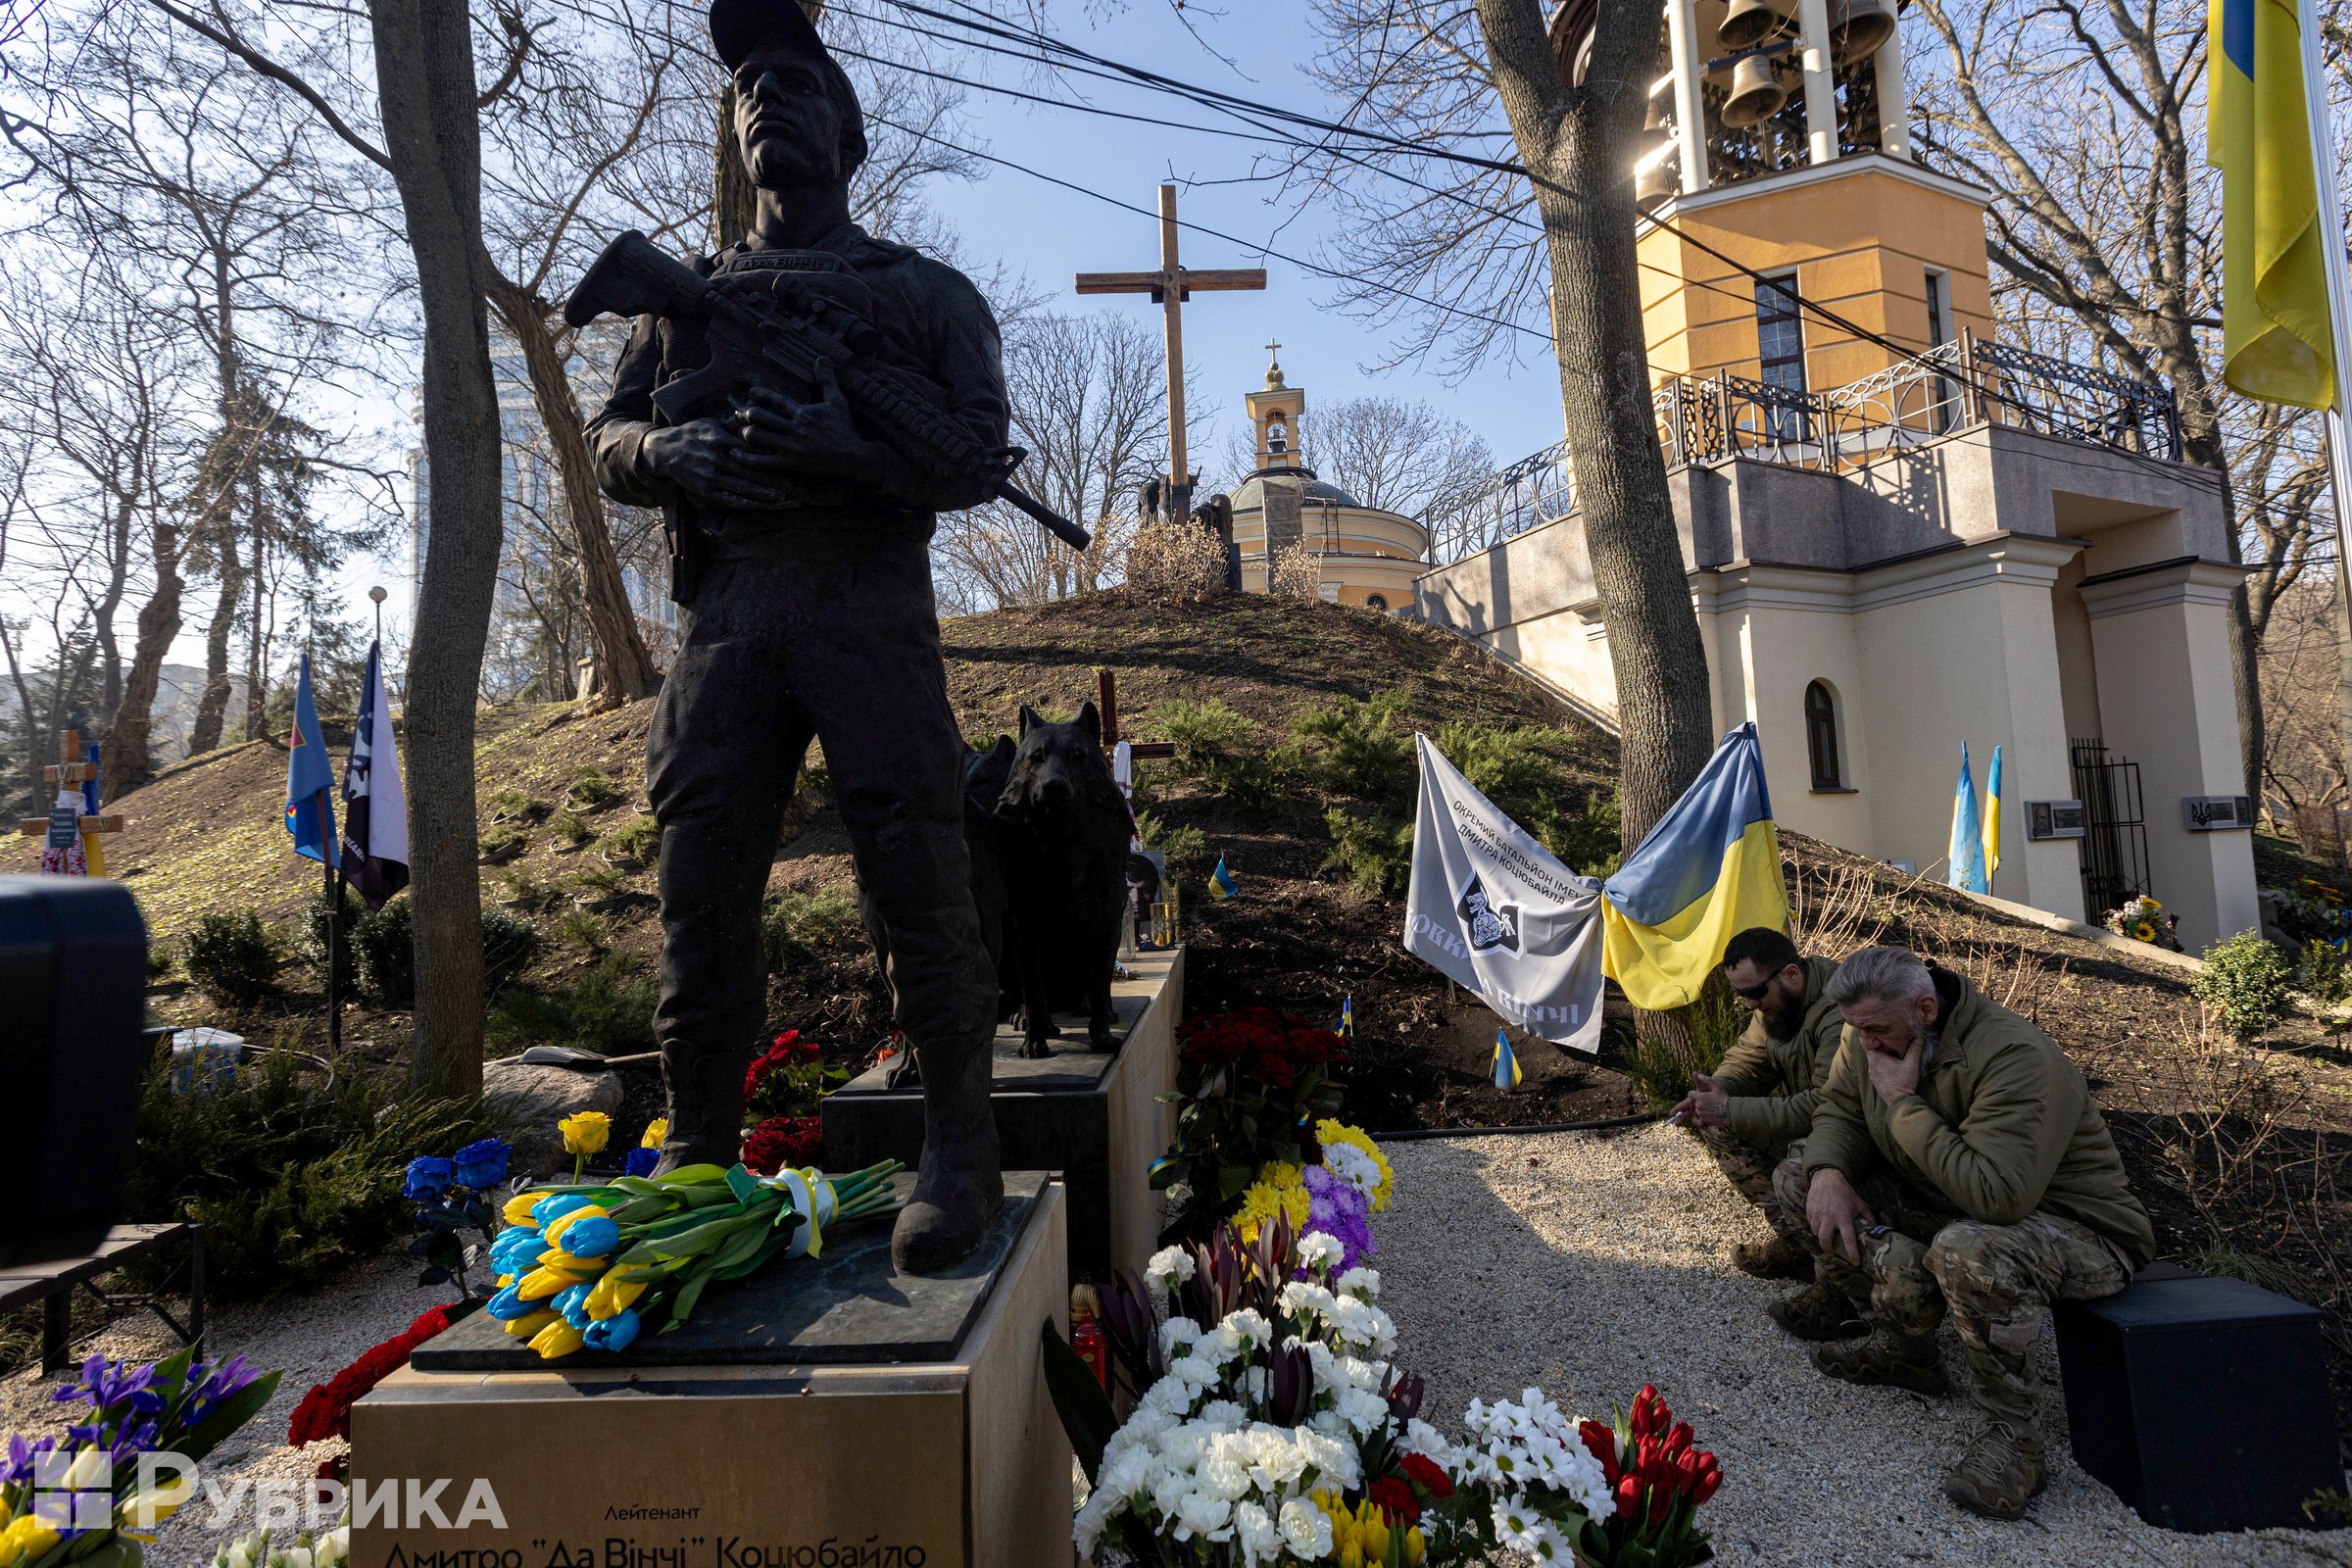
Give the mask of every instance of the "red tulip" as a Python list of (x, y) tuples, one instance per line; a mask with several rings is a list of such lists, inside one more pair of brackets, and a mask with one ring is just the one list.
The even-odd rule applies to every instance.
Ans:
[(1702, 1472), (1690, 1494), (1690, 1499), (1694, 1506), (1705, 1502), (1713, 1496), (1720, 1486), (1722, 1478), (1719, 1471), (1710, 1469)]
[(1650, 1494), (1646, 1523), (1652, 1527), (1660, 1526), (1671, 1511), (1677, 1499), (1677, 1495), (1670, 1488), (1656, 1488)]
[(1615, 1491), (1616, 1506), (1620, 1515), (1632, 1517), (1638, 1508), (1641, 1493), (1640, 1477), (1628, 1472), (1618, 1482)]
[(1612, 1428), (1596, 1421), (1588, 1419), (1580, 1423), (1579, 1433), (1587, 1448), (1602, 1466), (1606, 1483), (1613, 1488), (1620, 1475), (1619, 1451), (1615, 1434)]
[(1694, 1432), (1689, 1422), (1685, 1421), (1676, 1424), (1663, 1441), (1667, 1452), (1678, 1453), (1688, 1451), (1690, 1447)]

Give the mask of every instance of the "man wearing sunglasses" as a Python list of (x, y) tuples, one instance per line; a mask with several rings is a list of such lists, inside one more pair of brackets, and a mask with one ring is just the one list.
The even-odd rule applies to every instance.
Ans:
[(1803, 1214), (1785, 1214), (1774, 1192), (1774, 1172), (1807, 1134), (1819, 1093), (1839, 1043), (1841, 1024), (1836, 1007), (1827, 1001), (1828, 983), (1838, 966), (1832, 959), (1802, 957), (1789, 938), (1778, 929), (1759, 927), (1741, 931), (1728, 944), (1723, 962), (1727, 984), (1752, 1015), (1748, 1028), (1713, 1074), (1694, 1075), (1690, 1091), (1673, 1111), (1683, 1123), (1694, 1127), (1733, 1185), (1761, 1210), (1776, 1234), (1766, 1244), (1740, 1243), (1731, 1251), (1735, 1265), (1758, 1278), (1814, 1278), (1815, 1261), (1803, 1242)]

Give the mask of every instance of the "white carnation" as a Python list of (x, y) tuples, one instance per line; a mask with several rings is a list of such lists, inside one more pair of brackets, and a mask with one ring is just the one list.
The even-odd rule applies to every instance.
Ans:
[(1345, 1248), (1340, 1242), (1325, 1232), (1313, 1231), (1300, 1236), (1298, 1245), (1298, 1252), (1301, 1264), (1310, 1269), (1327, 1269), (1339, 1263), (1345, 1256)]
[(1256, 1568), (1274, 1563), (1280, 1553), (1281, 1540), (1278, 1527), (1273, 1516), (1257, 1502), (1245, 1500), (1235, 1507), (1234, 1538), (1242, 1549), (1246, 1568)]
[(1279, 1516), (1279, 1526), (1284, 1540), (1294, 1554), (1310, 1562), (1319, 1560), (1328, 1555), (1332, 1547), (1331, 1520), (1318, 1508), (1302, 1499), (1284, 1503)]
[(1380, 1276), (1378, 1270), (1362, 1265), (1358, 1265), (1344, 1272), (1335, 1283), (1339, 1294), (1369, 1301), (1377, 1298), (1380, 1288)]
[(1271, 1347), (1274, 1329), (1264, 1316), (1253, 1308), (1243, 1307), (1226, 1317), (1219, 1328), (1232, 1330), (1240, 1339), (1245, 1340), (1262, 1349)]
[(1152, 1254), (1147, 1262), (1146, 1277), (1158, 1289), (1172, 1291), (1178, 1285), (1192, 1280), (1196, 1273), (1196, 1261), (1188, 1249), (1171, 1246)]
[(1159, 1328), (1159, 1344), (1163, 1359), (1175, 1357), (1200, 1338), (1203, 1332), (1199, 1325), (1187, 1317), (1171, 1316)]

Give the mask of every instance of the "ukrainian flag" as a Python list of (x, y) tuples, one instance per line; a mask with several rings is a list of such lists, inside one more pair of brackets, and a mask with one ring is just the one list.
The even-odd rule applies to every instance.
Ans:
[(1617, 980), (1636, 1006), (1655, 1012), (1694, 1002), (1734, 934), (1757, 926), (1786, 929), (1787, 910), (1777, 843), (1755, 727), (1751, 721), (1725, 736), (1704, 771), (1602, 887), (1603, 972)]
[(1523, 1080), (1523, 1072), (1504, 1030), (1498, 1030), (1493, 1057), (1494, 1080), (1495, 1087), (1506, 1091), (1518, 1089)]
[(1221, 856), (1209, 879), (1209, 891), (1213, 899), (1221, 901), (1232, 899), (1238, 891), (1238, 886)]
[(1947, 885), (1980, 894), (1988, 892), (1985, 858), (1985, 843), (1967, 746), (1964, 740), (1948, 847)]
[(1987, 890), (2000, 862), (2000, 802), (2003, 785), (2003, 749), (1997, 743), (1988, 771), (1985, 793), (1983, 844)]
[(2315, 409), (2330, 408), (2335, 401), (2333, 352), (2324, 247), (2335, 224), (2321, 221), (2296, 0), (2209, 0), (2208, 163), (2224, 171), (2224, 373), (2229, 386), (2253, 399)]

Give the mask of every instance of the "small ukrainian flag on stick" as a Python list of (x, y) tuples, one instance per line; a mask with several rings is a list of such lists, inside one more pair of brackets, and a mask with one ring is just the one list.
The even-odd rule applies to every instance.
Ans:
[(1341, 1038), (1352, 1040), (1354, 1036), (1351, 994), (1348, 994), (1344, 998), (1336, 1032)]
[(1212, 898), (1221, 901), (1232, 899), (1238, 892), (1237, 884), (1221, 856), (1208, 881), (1208, 889)]
[(1498, 1089), (1510, 1091), (1520, 1086), (1523, 1074), (1505, 1030), (1498, 1029), (1494, 1055), (1494, 1082)]

